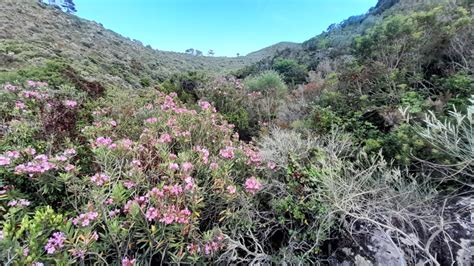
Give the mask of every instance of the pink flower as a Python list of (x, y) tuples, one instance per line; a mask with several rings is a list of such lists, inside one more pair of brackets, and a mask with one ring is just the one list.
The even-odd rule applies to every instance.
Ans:
[(218, 165), (217, 163), (213, 162), (209, 165), (209, 166), (211, 170), (217, 170), (219, 166)]
[(110, 146), (112, 143), (112, 139), (107, 137), (98, 137), (95, 142), (95, 146), (100, 147)]
[(26, 207), (30, 205), (32, 203), (29, 201), (24, 199), (21, 199), (17, 200), (13, 200), (8, 202), (8, 206), (13, 207)]
[(65, 160), (66, 162), (68, 158), (66, 156), (62, 155), (59, 155), (55, 157), (54, 160), (64, 162)]
[(26, 108), (26, 105), (21, 101), (16, 101), (15, 106), (16, 108), (22, 110)]
[(120, 209), (115, 209), (111, 211), (109, 211), (109, 216), (112, 218), (118, 215), (119, 213), (120, 215)]
[(96, 212), (88, 212), (86, 213), (80, 214), (80, 215), (72, 220), (72, 223), (75, 225), (79, 225), (83, 227), (89, 226), (91, 221), (93, 221), (97, 219), (98, 217), (98, 213)]
[(93, 231), (91, 235), (91, 238), (96, 241), (99, 239), (99, 236), (96, 231)]
[(4, 85), (4, 89), (7, 91), (12, 92), (16, 91), (18, 88), (15, 86), (8, 83)]
[(171, 193), (177, 196), (180, 195), (183, 191), (182, 187), (179, 185), (173, 185), (170, 190)]
[(33, 148), (29, 147), (25, 149), (24, 148), (24, 152), (30, 155), (34, 155), (36, 154), (36, 150)]
[(96, 173), (95, 175), (90, 178), (90, 180), (98, 186), (101, 186), (109, 180), (110, 178), (109, 176), (101, 173)]
[(198, 103), (202, 110), (209, 110), (207, 109), (211, 108), (211, 104), (209, 102), (205, 101), (199, 101)]
[(164, 193), (163, 190), (157, 189), (159, 188), (153, 187), (155, 188), (151, 188), (153, 189), (148, 193), (150, 197), (153, 197), (157, 199), (164, 197)]
[(228, 185), (227, 188), (227, 192), (230, 194), (235, 194), (236, 192), (236, 187), (232, 185)]
[(276, 169), (277, 166), (276, 165), (274, 162), (268, 162), (267, 165), (267, 169), (268, 167), (271, 171), (272, 170)]
[(137, 168), (141, 166), (141, 164), (140, 160), (135, 159), (133, 160), (132, 161), (132, 165)]
[(18, 151), (8, 151), (6, 152), (6, 156), (8, 156), (8, 157), (16, 159), (20, 157), (20, 152)]
[(150, 207), (147, 211), (145, 215), (146, 219), (149, 221), (155, 220), (159, 215), (159, 213), (157, 209), (153, 207)]
[(136, 259), (129, 259), (128, 257), (124, 257), (122, 260), (122, 266), (134, 266), (136, 262)]
[(179, 170), (179, 165), (176, 163), (170, 163), (169, 165), (169, 169), (172, 170)]
[(75, 108), (77, 106), (77, 102), (73, 100), (65, 100), (63, 103), (66, 107), (71, 108)]
[(185, 186), (185, 190), (190, 191), (194, 189), (194, 179), (190, 176), (188, 176), (184, 179), (186, 184)]
[(70, 149), (66, 149), (63, 154), (67, 156), (72, 156), (76, 154), (76, 150), (73, 148), (68, 148)]
[(15, 168), (15, 173), (19, 174), (26, 173), (31, 174), (29, 175), (37, 174), (41, 174), (46, 172), (52, 169), (56, 169), (57, 167), (56, 165), (48, 161), (48, 157), (44, 154), (40, 154), (33, 159), (33, 161), (23, 164), (17, 165)]
[(30, 251), (28, 247), (24, 247), (26, 248), (23, 248), (23, 256), (26, 257), (29, 255), (29, 251)]
[(1, 156), (0, 157), (0, 166), (10, 165), (9, 164), (11, 163), (11, 159), (9, 157)]
[(193, 164), (189, 162), (185, 162), (182, 164), (182, 168), (184, 172), (188, 172), (192, 170), (193, 168)]
[(114, 202), (113, 198), (109, 198), (107, 199), (103, 202), (107, 205), (112, 205)]
[(44, 248), (47, 252), (49, 254), (53, 254), (57, 252), (60, 249), (64, 247), (64, 243), (66, 239), (66, 238), (63, 232), (55, 232), (51, 238), (49, 238), (47, 243)]
[(124, 182), (124, 186), (128, 189), (130, 189), (136, 186), (136, 185), (133, 181), (129, 180), (128, 180)]
[(172, 139), (171, 135), (170, 135), (166, 133), (162, 135), (161, 134), (159, 141), (161, 143), (169, 143), (173, 140)]
[(223, 158), (230, 159), (234, 158), (234, 148), (229, 146), (228, 146), (225, 148), (220, 150), (220, 154)]
[(155, 123), (159, 120), (155, 117), (152, 117), (147, 119), (146, 118), (145, 123), (153, 124), (151, 123)]
[(71, 172), (75, 170), (76, 168), (74, 165), (70, 164), (66, 165), (64, 168), (67, 172)]
[(169, 159), (172, 160), (176, 160), (177, 158), (176, 154), (170, 153), (169, 155)]
[(110, 122), (109, 120), (109, 124), (113, 127), (116, 127), (117, 126), (117, 122), (115, 120), (111, 120)]
[(252, 194), (254, 194), (260, 190), (261, 190), (262, 186), (260, 182), (254, 177), (253, 176), (249, 178), (248, 178), (245, 183), (245, 187), (248, 192)]

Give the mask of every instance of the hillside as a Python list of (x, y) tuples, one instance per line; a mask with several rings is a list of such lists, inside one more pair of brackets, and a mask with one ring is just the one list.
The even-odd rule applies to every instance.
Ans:
[(270, 46), (248, 54), (246, 56), (247, 58), (251, 58), (256, 60), (260, 60), (274, 55), (278, 52), (287, 49), (293, 49), (297, 50), (301, 48), (303, 46), (302, 45), (298, 43), (288, 42), (280, 42), (278, 43)]
[(131, 87), (140, 87), (145, 83), (161, 81), (175, 73), (186, 71), (203, 71), (217, 73), (238, 69), (267, 55), (254, 55), (250, 57), (243, 56), (238, 58), (193, 56), (182, 53), (159, 51), (143, 45), (138, 41), (126, 38), (110, 30), (104, 28), (101, 24), (83, 19), (60, 11), (44, 4), (39, 4), (34, 0), (0, 0), (0, 56), (1, 60), (0, 69), (0, 75), (6, 76), (6, 72), (43, 65), (47, 60), (64, 60), (88, 79), (102, 80), (107, 83)]
[(200, 57), (154, 50), (104, 28), (100, 25), (31, 1), (0, 0), (0, 265), (123, 265), (328, 265), (332, 266), (407, 265), (473, 265), (474, 261), (474, 34), (473, 0), (381, 0), (365, 14), (351, 17), (302, 44), (282, 42), (238, 58)]

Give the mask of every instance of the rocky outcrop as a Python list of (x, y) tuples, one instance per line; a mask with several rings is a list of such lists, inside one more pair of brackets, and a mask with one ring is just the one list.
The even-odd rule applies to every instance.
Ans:
[(474, 195), (457, 197), (453, 199), (439, 202), (437, 208), (442, 218), (436, 227), (425, 228), (414, 221), (415, 228), (407, 228), (401, 227), (407, 234), (403, 236), (389, 230), (383, 230), (370, 224), (362, 223), (357, 224), (354, 231), (344, 240), (338, 243), (337, 247), (332, 254), (332, 265), (338, 265), (342, 266), (355, 265), (365, 266), (372, 265), (389, 266), (394, 265), (451, 265), (468, 266), (474, 264)]

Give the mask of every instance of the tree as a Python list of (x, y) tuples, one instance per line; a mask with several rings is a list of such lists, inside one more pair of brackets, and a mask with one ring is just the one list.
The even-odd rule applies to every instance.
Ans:
[(73, 1), (74, 0), (63, 0), (61, 5), (65, 11), (65, 12), (69, 13), (73, 13), (77, 12), (75, 5)]
[(240, 55), (240, 53), (237, 53), (236, 56), (239, 57)]
[(195, 56), (202, 56), (203, 55), (202, 51), (198, 50), (195, 50)]
[(274, 69), (282, 75), (286, 83), (291, 84), (298, 84), (303, 83), (306, 81), (307, 71), (306, 67), (304, 65), (298, 64), (295, 60), (289, 59), (277, 59), (275, 63), (273, 65), (273, 69)]
[(56, 7), (68, 13), (73, 13), (77, 12), (77, 10), (73, 1), (74, 0), (40, 0), (40, 2)]
[(211, 48), (208, 52), (208, 56), (214, 56), (215, 53), (214, 52)]
[(193, 48), (188, 48), (190, 49), (185, 50), (185, 53), (192, 55), (194, 55), (195, 51)]

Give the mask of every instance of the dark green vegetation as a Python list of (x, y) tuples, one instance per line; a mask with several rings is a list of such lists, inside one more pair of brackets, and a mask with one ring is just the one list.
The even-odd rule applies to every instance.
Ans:
[(381, 0), (367, 13), (330, 26), (327, 31), (301, 44), (281, 43), (239, 58), (209, 57), (157, 51), (126, 39), (98, 25), (32, 1), (0, 1), (0, 100), (0, 212), (1, 218), (0, 262), (24, 265), (40, 262), (51, 264), (102, 264), (143, 265), (173, 262), (200, 263), (324, 264), (431, 265), (472, 265), (472, 211), (474, 167), (474, 33), (473, 4), (471, 0), (444, 1)]

